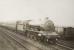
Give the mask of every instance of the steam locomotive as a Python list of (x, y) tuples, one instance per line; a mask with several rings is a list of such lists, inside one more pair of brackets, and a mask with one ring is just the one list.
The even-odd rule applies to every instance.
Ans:
[(45, 43), (52, 43), (52, 44), (56, 43), (57, 39), (57, 38), (59, 35), (55, 32), (55, 28), (53, 22), (51, 21), (46, 21), (43, 25), (45, 26), (37, 25), (32, 25), (28, 23), (24, 23), (23, 25), (24, 35), (25, 36), (31, 39), (39, 41)]
[(8, 26), (4, 25), (10, 29), (17, 30), (17, 32), (20, 31), (24, 33), (20, 33), (23, 35), (24, 35), (24, 36), (37, 41), (45, 43), (49, 43), (54, 44), (55, 42), (56, 44), (57, 38), (59, 35), (55, 32), (55, 28), (53, 22), (49, 21), (46, 21), (44, 25), (44, 27), (39, 25), (32, 25), (28, 23), (19, 24), (19, 22), (16, 23), (16, 25), (6, 25)]

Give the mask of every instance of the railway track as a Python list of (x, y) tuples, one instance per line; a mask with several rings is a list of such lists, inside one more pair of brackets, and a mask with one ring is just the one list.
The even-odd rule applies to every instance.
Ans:
[(58, 43), (63, 44), (65, 46), (67, 46), (71, 48), (74, 48), (74, 43), (69, 41), (59, 40)]
[[(21, 50), (21, 49), (23, 50), (24, 49), (24, 50), (29, 50), (19, 42), (17, 40), (8, 35), (6, 33), (3, 32), (3, 34), (1, 34), (9, 43), (11, 43), (11, 46), (13, 47), (14, 50)], [(18, 47), (20, 47), (19, 49)], [(16, 45), (17, 44), (17, 45)], [(18, 48), (18, 49), (17, 48)]]
[[(18, 43), (24, 48), (27, 50), (34, 50), (32, 49), (39, 50), (43, 50), (29, 43), (27, 48), (27, 44), (25, 44), (29, 42), (23, 40), (20, 38), (16, 36), (11, 33), (10, 33), (3, 31), (5, 32), (4, 35), (9, 37), (10, 38), (11, 38)], [(33, 48), (31, 47), (29, 46), (33, 46)]]
[(66, 48), (66, 50), (74, 50), (74, 44), (69, 44), (71, 43), (61, 40), (57, 40), (56, 45), (63, 48)]

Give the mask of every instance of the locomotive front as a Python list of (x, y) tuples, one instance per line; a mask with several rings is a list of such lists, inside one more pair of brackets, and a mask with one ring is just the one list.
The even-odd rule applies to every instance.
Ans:
[(47, 17), (45, 20), (45, 21), (41, 27), (45, 30), (41, 31), (40, 30), (38, 36), (40, 36), (42, 41), (49, 43), (55, 43), (57, 39), (58, 35), (55, 31), (55, 27), (53, 22), (50, 20), (49, 21)]
[(56, 32), (50, 32), (44, 31), (40, 31), (38, 35), (38, 36), (42, 38), (40, 40), (45, 43), (50, 43), (54, 44), (56, 42), (58, 35)]

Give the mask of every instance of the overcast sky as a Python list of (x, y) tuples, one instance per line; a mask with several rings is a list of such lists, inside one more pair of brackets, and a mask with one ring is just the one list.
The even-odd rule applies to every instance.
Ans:
[(28, 19), (32, 19), (36, 20), (40, 18), (43, 19), (44, 17), (48, 17), (56, 24), (54, 25), (61, 26), (73, 26), (74, 28), (74, 22), (73, 24), (74, 18), (74, 0), (0, 0), (0, 21), (13, 21), (23, 19), (21, 20)]

